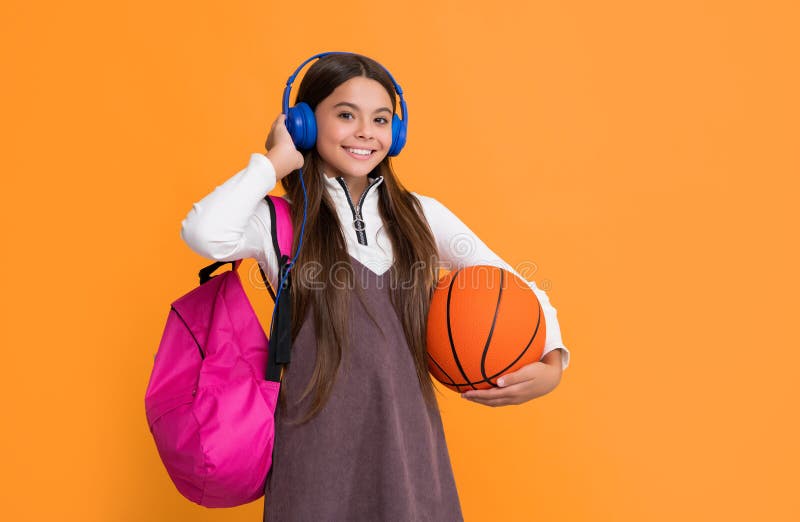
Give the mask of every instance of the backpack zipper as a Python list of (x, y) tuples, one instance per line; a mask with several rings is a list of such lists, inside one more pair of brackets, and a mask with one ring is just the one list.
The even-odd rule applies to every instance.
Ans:
[(175, 314), (181, 321), (191, 336), (195, 343), (201, 358), (201, 360), (205, 360), (205, 355), (204, 351), (201, 346), (194, 334), (194, 333), (186, 321), (174, 306), (171, 306), (171, 310), (175, 312)]
[(361, 212), (362, 204), (368, 192), (382, 180), (382, 176), (379, 176), (373, 183), (369, 184), (362, 194), (358, 202), (358, 206), (354, 206), (350, 194), (349, 190), (343, 178), (342, 176), (336, 177), (336, 179), (345, 191), (346, 198), (353, 214), (353, 226), (356, 232), (359, 243), (363, 245), (368, 245), (365, 229), (366, 227)]

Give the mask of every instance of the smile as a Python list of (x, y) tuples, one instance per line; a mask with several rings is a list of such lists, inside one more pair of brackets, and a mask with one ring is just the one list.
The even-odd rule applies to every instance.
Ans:
[(349, 155), (357, 159), (361, 159), (362, 160), (370, 158), (374, 151), (369, 149), (364, 149), (343, 147), (344, 151), (345, 149)]

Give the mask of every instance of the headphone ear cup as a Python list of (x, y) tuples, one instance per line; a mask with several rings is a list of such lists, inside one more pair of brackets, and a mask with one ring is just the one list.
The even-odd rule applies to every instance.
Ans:
[(406, 139), (406, 128), (404, 123), (397, 114), (394, 114), (392, 118), (392, 142), (387, 156), (397, 156), (405, 145)]
[(288, 130), (297, 149), (303, 151), (312, 149), (316, 141), (317, 131), (316, 124), (313, 112), (309, 106), (304, 102), (300, 102), (296, 106), (289, 108), (286, 120), (287, 131)]

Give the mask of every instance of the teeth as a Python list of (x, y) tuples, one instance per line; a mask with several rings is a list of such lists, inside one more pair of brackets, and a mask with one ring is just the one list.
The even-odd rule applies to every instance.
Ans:
[(367, 149), (359, 149), (347, 148), (348, 151), (356, 154), (363, 155), (367, 155), (371, 154), (372, 151)]

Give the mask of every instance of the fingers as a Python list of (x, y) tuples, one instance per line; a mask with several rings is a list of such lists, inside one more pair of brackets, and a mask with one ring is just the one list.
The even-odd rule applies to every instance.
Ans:
[(512, 390), (497, 388), (488, 388), (490, 389), (474, 390), (470, 390), (461, 394), (462, 398), (469, 398), (492, 399), (511, 396), (517, 390)]
[(276, 143), (276, 139), (277, 133), (281, 132), (280, 128), (286, 129), (284, 122), (285, 120), (285, 115), (281, 113), (274, 120), (270, 128), (267, 139), (265, 145), (268, 150), (272, 148)]
[(285, 123), (286, 119), (286, 117), (284, 114), (280, 114), (276, 122), (278, 125), (278, 132), (283, 133), (281, 134), (286, 133), (288, 136), (288, 129)]

